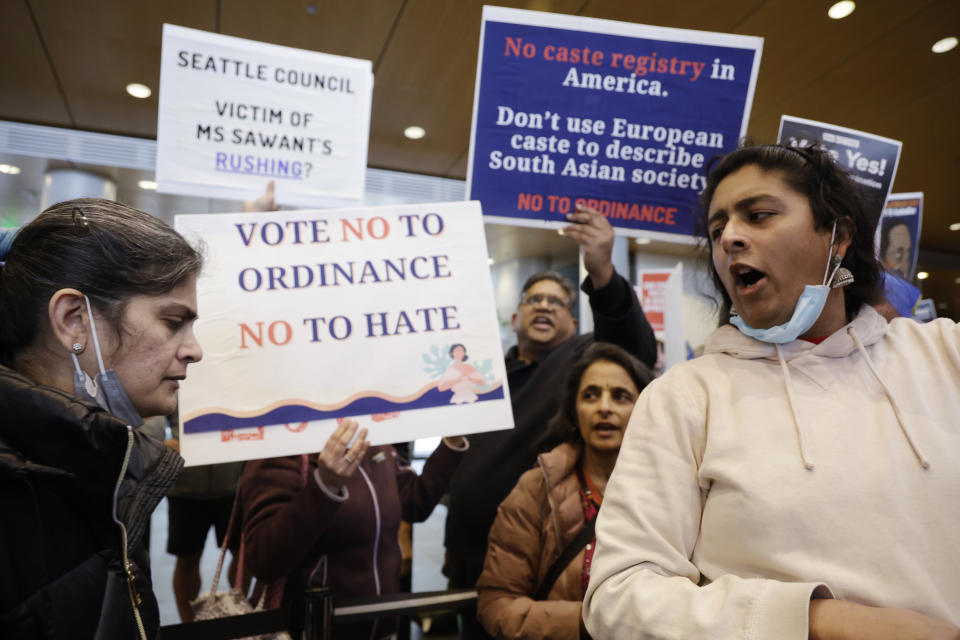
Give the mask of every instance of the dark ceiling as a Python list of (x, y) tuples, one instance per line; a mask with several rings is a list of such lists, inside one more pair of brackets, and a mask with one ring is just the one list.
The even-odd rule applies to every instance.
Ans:
[[(163, 2), (119, 0), (3, 0), (0, 17), (0, 119), (150, 138), (155, 137), (162, 23), (168, 23), (289, 46), (373, 60), (375, 79), (369, 158), (370, 166), (456, 178), (465, 178), (482, 2), (469, 0), (167, 0)], [(766, 38), (748, 134), (760, 141), (773, 141), (782, 113), (854, 128), (903, 141), (903, 155), (893, 191), (924, 191), (926, 200), (921, 248), (960, 256), (960, 232), (950, 232), (947, 225), (960, 221), (960, 128), (956, 106), (960, 100), (960, 48), (938, 56), (930, 48), (937, 39), (960, 32), (960, 3), (956, 0), (862, 0), (851, 17), (835, 22), (825, 15), (830, 2), (786, 0), (533, 0), (495, 4), (640, 23), (759, 36)], [(143, 82), (155, 90), (147, 100), (132, 99), (123, 89), (130, 82)], [(427, 136), (417, 141), (405, 139), (403, 129), (413, 123), (426, 128)]]

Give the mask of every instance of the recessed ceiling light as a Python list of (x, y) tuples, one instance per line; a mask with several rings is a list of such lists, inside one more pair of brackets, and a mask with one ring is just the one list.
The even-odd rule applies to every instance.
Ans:
[(943, 53), (953, 49), (958, 45), (958, 38), (952, 36), (941, 39), (932, 46), (932, 51), (935, 53)]
[(133, 97), (140, 99), (144, 99), (150, 97), (152, 94), (152, 90), (146, 85), (139, 83), (131, 83), (126, 86), (127, 93)]
[(419, 139), (425, 136), (426, 130), (419, 126), (409, 126), (404, 130), (404, 134), (407, 138), (412, 139)]
[(493, 258), (488, 258), (488, 266), (490, 266), (494, 265), (495, 261)]
[(830, 18), (839, 20), (848, 16), (854, 11), (856, 4), (851, 0), (843, 0), (832, 5), (828, 11), (828, 15)]
[(0, 173), (12, 175), (18, 175), (21, 171), (20, 167), (15, 165), (5, 164), (0, 164)]
[(960, 223), (953, 223), (949, 225), (949, 229), (952, 231), (960, 231)]
[(640, 245), (646, 245), (651, 243), (653, 241), (649, 238), (645, 237), (637, 237), (639, 238), (635, 238), (635, 244)]
[(150, 180), (140, 180), (137, 184), (141, 189), (150, 190), (156, 190), (158, 185), (156, 181)]
[(920, 280), (924, 280), (928, 278), (929, 278), (929, 273), (924, 271), (921, 271), (916, 274), (917, 279)]

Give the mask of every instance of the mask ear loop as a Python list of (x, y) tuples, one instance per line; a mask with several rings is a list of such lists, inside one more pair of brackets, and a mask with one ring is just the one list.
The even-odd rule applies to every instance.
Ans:
[(833, 252), (834, 241), (836, 237), (837, 220), (835, 220), (833, 226), (831, 235), (830, 246), (829, 244), (831, 254), (828, 260), (824, 275), (824, 279), (821, 286), (825, 286), (830, 282), (831, 282), (839, 269), (841, 264), (841, 260), (837, 260), (831, 273), (830, 268), (836, 256)]
[[(105, 375), (105, 368), (100, 348), (91, 305), (89, 299), (84, 294), (84, 299), (86, 304), (91, 327), (92, 339), (100, 373)], [(87, 375), (81, 368), (77, 357), (75, 353), (71, 352), (71, 356), (75, 367), (76, 372), (83, 374), (87, 390), (94, 396), (96, 395), (97, 385), (95, 379)]]
[(90, 321), (92, 337), (96, 356), (98, 363), (100, 373), (105, 375), (105, 368), (98, 340), (96, 327), (91, 305), (88, 297), (84, 294), (84, 299), (86, 304)]

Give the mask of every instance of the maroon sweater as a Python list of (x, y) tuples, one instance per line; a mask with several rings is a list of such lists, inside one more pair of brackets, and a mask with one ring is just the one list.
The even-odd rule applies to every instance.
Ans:
[[(306, 586), (329, 586), (337, 599), (398, 593), (401, 556), (397, 535), (401, 520), (420, 522), (427, 518), (447, 488), (462, 454), (442, 444), (429, 458), (420, 477), (404, 463), (392, 446), (371, 447), (356, 472), (347, 484), (348, 498), (342, 502), (332, 499), (316, 482), (314, 471), (317, 467), (316, 456), (311, 455), (307, 483), (303, 485), (301, 456), (293, 456), (247, 462), (239, 485), (243, 530), (245, 571), (265, 582), (287, 576), (282, 604), (301, 605)], [(368, 624), (365, 629), (338, 629), (337, 637), (372, 637)], [(380, 622), (373, 637), (389, 634), (396, 625)]]

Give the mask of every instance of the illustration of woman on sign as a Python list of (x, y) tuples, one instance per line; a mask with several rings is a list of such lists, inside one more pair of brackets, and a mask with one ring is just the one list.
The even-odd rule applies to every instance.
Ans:
[(478, 398), (474, 391), (475, 385), (484, 384), (484, 376), (473, 366), (465, 362), (468, 358), (465, 346), (461, 344), (455, 344), (450, 347), (449, 354), (454, 361), (444, 373), (437, 387), (440, 391), (453, 390), (451, 404), (462, 404), (475, 402)]

